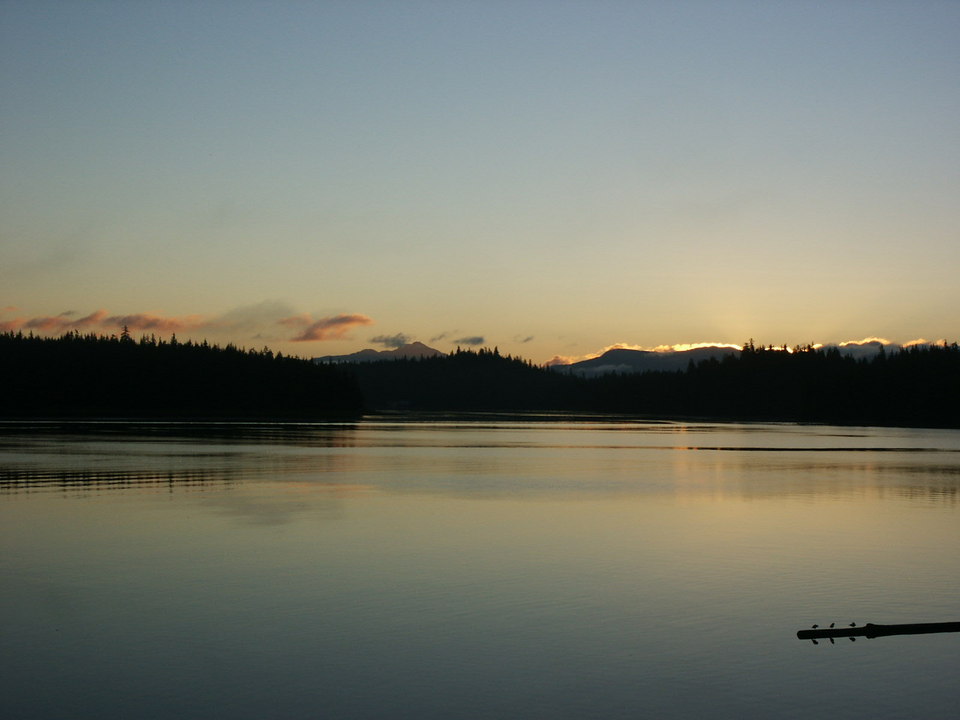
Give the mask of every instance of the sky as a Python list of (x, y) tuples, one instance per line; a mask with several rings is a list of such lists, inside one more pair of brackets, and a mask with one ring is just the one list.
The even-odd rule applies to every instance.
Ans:
[(895, 343), (960, 336), (960, 2), (650, 1), (481, 0), (64, 2), (0, 0), (0, 328), (56, 335), (71, 329), (200, 338), (312, 357), (418, 340), (441, 350), (485, 345), (535, 361), (586, 357), (613, 345), (647, 347), (708, 342), (789, 345), (881, 337)]

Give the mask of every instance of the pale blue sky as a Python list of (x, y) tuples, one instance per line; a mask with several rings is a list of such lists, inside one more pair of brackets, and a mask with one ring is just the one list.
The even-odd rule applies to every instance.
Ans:
[[(876, 335), (897, 341), (960, 337), (960, 2), (13, 2), (1, 0), (0, 22), (0, 322), (11, 324), (73, 311), (60, 324), (104, 309), (109, 317), (175, 317), (185, 333), (310, 355), (346, 353), (398, 332), (445, 350), (471, 336), (542, 363), (554, 355), (581, 356), (618, 342), (645, 346), (706, 341), (831, 342)], [(294, 330), (337, 315), (365, 315), (372, 324), (341, 324), (322, 341), (290, 343)]]

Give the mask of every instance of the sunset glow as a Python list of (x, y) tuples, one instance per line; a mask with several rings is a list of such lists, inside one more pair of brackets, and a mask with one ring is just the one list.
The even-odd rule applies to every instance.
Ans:
[(913, 344), (921, 339), (958, 337), (960, 221), (956, 108), (960, 102), (960, 6), (954, 3), (705, 3), (363, 3), (64, 3), (39, 0), (0, 5), (0, 309), (0, 330), (44, 334), (78, 332), (172, 335), (317, 357), (417, 340), (443, 351), (488, 346), (541, 363), (592, 358), (614, 347), (661, 352), (757, 344)]

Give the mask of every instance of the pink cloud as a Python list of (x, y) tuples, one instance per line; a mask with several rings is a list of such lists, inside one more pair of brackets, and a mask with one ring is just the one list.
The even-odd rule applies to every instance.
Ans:
[(75, 320), (70, 319), (71, 313), (65, 313), (55, 316), (38, 317), (23, 321), (21, 328), (40, 330), (46, 332), (62, 332), (94, 326), (101, 324), (108, 314), (105, 310), (98, 310), (88, 315)]
[(103, 325), (121, 327), (125, 326), (130, 330), (168, 332), (173, 332), (211, 327), (211, 323), (204, 321), (201, 316), (195, 315), (180, 317), (165, 317), (148, 313), (137, 313), (135, 314), (106, 317), (103, 321)]
[(82, 317), (73, 320), (74, 312), (65, 312), (55, 316), (39, 316), (31, 318), (19, 318), (0, 323), (0, 330), (11, 331), (20, 329), (33, 330), (46, 334), (55, 334), (69, 332), (74, 330), (119, 328), (126, 326), (131, 330), (169, 332), (214, 327), (212, 323), (206, 322), (201, 316), (169, 317), (148, 313), (140, 313), (110, 316), (106, 310), (101, 309)]
[[(17, 317), (0, 321), (0, 332), (32, 331), (45, 335), (57, 335), (79, 330), (114, 333), (124, 326), (132, 333), (156, 333), (164, 335), (198, 331), (244, 333), (258, 330), (279, 324), (294, 329), (296, 334), (291, 340), (298, 342), (343, 339), (353, 327), (373, 324), (373, 319), (361, 314), (346, 314), (317, 318), (309, 314), (290, 315), (291, 309), (281, 303), (271, 302), (236, 309), (216, 317), (197, 315), (170, 316), (148, 312), (121, 314), (111, 314), (102, 308), (79, 318), (73, 310), (50, 316)], [(0, 308), (0, 314), (16, 309), (12, 307)]]
[(290, 339), (295, 342), (301, 342), (343, 339), (353, 327), (373, 324), (373, 319), (361, 314), (344, 314), (313, 320), (311, 316), (306, 314), (302, 314), (278, 320), (280, 324), (291, 327), (303, 328), (301, 332)]
[(282, 325), (294, 327), (303, 326), (307, 326), (314, 322), (311, 316), (305, 312), (300, 314), (280, 319), (277, 322)]

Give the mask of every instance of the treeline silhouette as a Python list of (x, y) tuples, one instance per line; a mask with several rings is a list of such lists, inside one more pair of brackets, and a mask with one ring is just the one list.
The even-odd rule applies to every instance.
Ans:
[(369, 407), (379, 410), (540, 411), (603, 412), (662, 417), (938, 427), (960, 427), (960, 351), (957, 344), (913, 347), (884, 351), (866, 360), (842, 354), (837, 348), (796, 347), (792, 349), (755, 346), (751, 339), (738, 354), (692, 363), (683, 371), (615, 374), (586, 379), (540, 367), (518, 358), (500, 356), (498, 350), (458, 351), (447, 356), (354, 364), (348, 366), (358, 380)]
[(346, 364), (318, 364), (261, 350), (144, 337), (137, 342), (127, 333), (106, 337), (73, 332), (56, 339), (0, 332), (0, 369), (8, 384), (0, 399), (0, 417), (60, 417), (318, 419), (376, 411), (459, 411), (611, 413), (667, 418), (779, 421), (960, 428), (960, 350), (956, 343), (891, 349), (860, 360), (832, 348), (755, 346), (751, 339), (738, 354), (696, 362), (681, 371), (615, 374), (585, 379), (487, 349), (457, 351), (445, 356)]
[(378, 410), (475, 411), (499, 411), (582, 410), (589, 409), (588, 397), (582, 382), (536, 366), (524, 359), (500, 355), (498, 349), (458, 350), (446, 356), (407, 358), (343, 365), (357, 378), (368, 407)]
[(109, 337), (72, 332), (55, 339), (9, 332), (0, 334), (0, 370), (7, 383), (0, 400), (0, 417), (248, 418), (320, 418), (359, 414), (363, 408), (362, 396), (354, 378), (340, 368), (319, 366), (305, 360), (281, 356), (265, 348), (259, 351), (187, 341), (163, 340), (152, 336), (134, 340), (126, 329), (121, 335)]
[(738, 354), (691, 364), (685, 371), (603, 376), (590, 381), (597, 408), (606, 411), (735, 419), (929, 427), (960, 427), (960, 350), (956, 343), (882, 350), (872, 357), (858, 359), (831, 348), (797, 347), (793, 349), (755, 346), (751, 339)]

